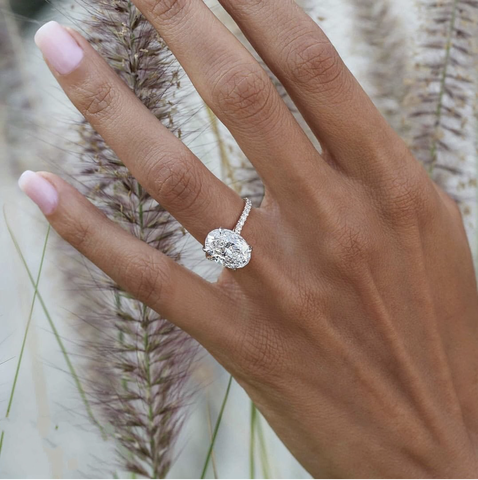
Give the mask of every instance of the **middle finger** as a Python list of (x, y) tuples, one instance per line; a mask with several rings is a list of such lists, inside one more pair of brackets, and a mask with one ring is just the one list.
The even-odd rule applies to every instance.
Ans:
[[(266, 72), (245, 48), (225, 27), (202, 1), (180, 0), (132, 0), (135, 4), (155, 27), (180, 62), (201, 96), (231, 132), (246, 155), (251, 161), (271, 192), (288, 190), (292, 194), (296, 194), (296, 185), (309, 181), (312, 176), (323, 180), (330, 167), (324, 162), (318, 162), (319, 155), (275, 89)], [(318, 168), (321, 175), (316, 175)]]

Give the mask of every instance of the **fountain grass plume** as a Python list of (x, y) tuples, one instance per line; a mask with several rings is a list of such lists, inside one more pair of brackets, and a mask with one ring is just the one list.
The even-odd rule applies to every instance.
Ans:
[[(190, 366), (196, 352), (195, 344), (189, 336), (145, 305), (136, 300), (91, 264), (86, 272), (69, 271), (70, 278), (75, 277), (83, 295), (79, 315), (96, 333), (87, 343), (93, 358), (90, 374), (90, 388), (105, 421), (109, 424), (118, 446), (120, 470), (147, 478), (165, 478), (171, 466), (174, 446), (184, 419), (189, 394), (186, 385)], [(162, 39), (129, 0), (80, 0), (89, 15), (83, 25), (89, 40), (123, 80), (157, 119), (179, 138), (183, 135), (178, 121), (182, 70)], [(179, 262), (182, 252), (178, 246), (185, 235), (184, 229), (141, 186), (93, 128), (83, 120), (78, 126), (80, 155), (66, 167), (67, 173), (77, 180), (81, 191), (111, 219), (149, 245)]]
[(33, 158), (38, 155), (39, 142), (25, 141), (25, 137), (33, 134), (32, 118), (36, 113), (36, 93), (30, 85), (28, 75), (25, 68), (24, 47), (24, 41), (20, 33), (16, 17), (11, 10), (9, 0), (0, 0), (0, 119), (0, 142), (1, 148), (0, 161), (4, 165), (8, 165), (9, 170), (16, 176), (27, 168), (29, 158)]
[(401, 18), (396, 14), (392, 5), (392, 0), (350, 0), (355, 12), (355, 20), (354, 25), (360, 37), (368, 48), (367, 55), (369, 59), (366, 63), (366, 69), (367, 79), (371, 87), (370, 95), (374, 103), (397, 133), (403, 135), (404, 127), (402, 105), (408, 91), (406, 79), (412, 63), (412, 50), (408, 35)]
[(404, 103), (410, 133), (407, 139), (414, 154), (425, 166), (434, 180), (460, 202), (468, 231), (471, 235), (476, 227), (476, 171), (476, 141), (477, 125), (474, 110), (476, 103), (477, 81), (475, 71), (476, 38), (478, 37), (478, 0), (420, 0), (421, 20), (420, 36), (417, 48), (416, 62), (409, 83), (409, 93)]

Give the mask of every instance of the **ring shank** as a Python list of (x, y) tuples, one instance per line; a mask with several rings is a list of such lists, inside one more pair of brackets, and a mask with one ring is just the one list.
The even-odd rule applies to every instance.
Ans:
[(241, 234), (244, 225), (249, 215), (252, 208), (252, 203), (250, 199), (246, 198), (245, 201), (245, 206), (240, 218), (239, 219), (237, 224), (233, 231), (239, 235)]

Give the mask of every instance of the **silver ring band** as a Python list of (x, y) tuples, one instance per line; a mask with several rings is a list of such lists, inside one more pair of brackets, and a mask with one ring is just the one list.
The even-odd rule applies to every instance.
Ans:
[(245, 201), (246, 203), (243, 211), (241, 217), (240, 217), (236, 226), (233, 231), (239, 235), (240, 235), (242, 231), (244, 225), (249, 215), (252, 208), (252, 203), (250, 199), (246, 198)]

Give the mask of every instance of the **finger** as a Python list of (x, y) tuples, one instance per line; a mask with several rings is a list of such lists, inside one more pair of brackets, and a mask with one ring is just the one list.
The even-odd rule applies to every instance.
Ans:
[(335, 49), (319, 26), (292, 0), (263, 0), (259, 2), (255, 0), (219, 0), (236, 21), (253, 46), (286, 88), (309, 125), (324, 147), (344, 169), (356, 173), (369, 172), (370, 168), (366, 168), (374, 159), (369, 152), (376, 151), (377, 144), (388, 146), (393, 139), (395, 143), (398, 137), (378, 111), (344, 63)]
[[(69, 243), (133, 296), (188, 332), (200, 341), (211, 341), (211, 336), (226, 335), (228, 327), (225, 300), (216, 286), (207, 282), (140, 240), (134, 237), (110, 220), (75, 189), (58, 177), (48, 173), (40, 173), (26, 172), (19, 181), (20, 187), (41, 209), (54, 229)], [(221, 318), (221, 325), (213, 324), (217, 318)]]
[(67, 30), (55, 23), (46, 24), (38, 33), (36, 40), (56, 78), (72, 102), (114, 151), (142, 186), (201, 242), (211, 230), (218, 227), (231, 228), (243, 208), (243, 200), (234, 192), (213, 175), (192, 153), (185, 145), (162, 125), (80, 34)]
[(155, 27), (182, 65), (202, 97), (231, 132), (246, 155), (254, 165), (271, 192), (279, 190), (287, 190), (295, 196), (297, 181), (310, 180), (320, 168), (322, 179), (327, 169), (325, 162), (318, 164), (319, 155), (275, 89), (267, 73), (235, 37), (231, 34), (202, 1), (178, 0), (133, 0), (135, 4)]

